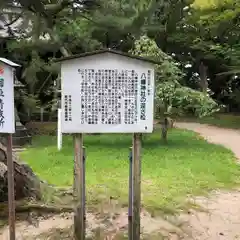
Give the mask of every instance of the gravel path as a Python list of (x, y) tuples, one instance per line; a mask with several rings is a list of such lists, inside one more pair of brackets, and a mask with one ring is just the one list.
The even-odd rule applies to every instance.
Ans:
[[(201, 197), (196, 199), (196, 202), (209, 211), (207, 212), (193, 212), (187, 215), (182, 215), (181, 218), (186, 221), (185, 228), (193, 235), (187, 239), (200, 240), (240, 240), (240, 191), (228, 192), (220, 192), (215, 192), (208, 198)], [(205, 138), (209, 142), (222, 145), (232, 150), (235, 154), (240, 163), (240, 131), (228, 129), (224, 129), (204, 124), (192, 123), (177, 123), (174, 125), (178, 128), (186, 129), (194, 131), (198, 133)]]
[(208, 125), (207, 124), (191, 123), (175, 123), (175, 126), (178, 128), (186, 129), (194, 131), (198, 133), (202, 136), (208, 141), (212, 143), (223, 145), (225, 147), (231, 150), (236, 156), (239, 160), (240, 162), (240, 130), (226, 129)]

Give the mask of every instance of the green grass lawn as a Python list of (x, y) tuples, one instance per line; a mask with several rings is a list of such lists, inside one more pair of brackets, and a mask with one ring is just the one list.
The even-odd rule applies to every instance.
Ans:
[[(220, 146), (209, 144), (191, 131), (175, 130), (170, 131), (168, 144), (163, 144), (160, 140), (160, 132), (156, 132), (147, 136), (144, 141), (142, 153), (142, 200), (145, 207), (149, 209), (169, 211), (183, 207), (184, 200), (190, 195), (203, 194), (212, 189), (226, 187), (232, 187), (239, 182), (240, 174), (240, 166), (235, 163), (235, 159), (232, 153)], [(131, 144), (131, 135), (109, 134), (104, 135), (88, 135), (84, 137), (84, 143), (87, 152), (86, 169), (87, 196), (88, 204), (94, 203), (112, 196), (118, 198), (122, 204), (126, 204), (128, 199), (128, 179), (129, 167), (128, 160), (129, 148)], [(33, 145), (25, 151), (21, 153), (21, 158), (28, 163), (39, 176), (50, 183), (60, 186), (68, 186), (72, 184), (73, 176), (73, 144), (71, 136), (65, 136), (63, 140), (63, 150), (58, 152), (56, 146), (56, 138), (49, 136), (39, 136), (33, 139)]]
[(240, 129), (240, 115), (226, 114), (215, 114), (215, 115), (207, 117), (201, 118), (195, 118), (191, 117), (187, 118), (179, 118), (178, 121), (183, 121), (196, 122), (208, 124), (224, 128), (239, 129)]

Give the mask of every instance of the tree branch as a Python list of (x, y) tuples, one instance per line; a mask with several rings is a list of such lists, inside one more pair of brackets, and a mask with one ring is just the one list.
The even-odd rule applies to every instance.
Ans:
[(16, 17), (16, 18), (8, 23), (7, 22), (5, 19), (6, 24), (3, 25), (7, 27), (13, 24), (17, 21), (22, 17), (23, 11)]
[[(61, 42), (60, 46), (60, 50), (63, 56), (66, 57), (70, 56), (71, 54), (70, 50), (69, 52), (68, 49), (65, 47), (64, 46)], [(60, 41), (57, 35), (56, 35), (52, 29), (47, 29), (47, 31), (54, 42), (59, 43), (60, 43)]]

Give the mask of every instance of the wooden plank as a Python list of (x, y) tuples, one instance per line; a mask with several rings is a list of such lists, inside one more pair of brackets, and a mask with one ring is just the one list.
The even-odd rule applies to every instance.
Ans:
[(62, 109), (60, 108), (58, 108), (58, 112), (57, 127), (57, 145), (59, 152), (62, 148)]
[(75, 134), (74, 139), (75, 156), (74, 160), (74, 197), (75, 202), (74, 223), (74, 231), (75, 239), (78, 240), (85, 240), (85, 186), (84, 188), (85, 181), (84, 177), (85, 175), (84, 170), (83, 147), (83, 135), (81, 134)]
[(15, 226), (15, 199), (14, 180), (14, 169), (12, 153), (12, 134), (8, 134), (7, 139), (7, 158), (8, 176), (8, 196), (9, 222), (9, 238), (10, 240), (14, 240), (16, 239)]
[(86, 203), (86, 186), (85, 177), (86, 167), (85, 169), (86, 153), (85, 148), (83, 145), (83, 152), (82, 150), (83, 154), (83, 160), (82, 164), (83, 163), (81, 176), (82, 178), (82, 196), (81, 194), (82, 200), (83, 222), (84, 239), (85, 239), (86, 227), (86, 207), (85, 209)]
[(133, 178), (133, 227), (133, 239), (136, 240), (140, 240), (140, 218), (141, 198), (141, 155), (140, 157), (141, 151), (141, 134), (139, 133), (134, 133), (133, 136), (133, 172), (132, 170)]
[(129, 156), (129, 192), (128, 215), (128, 238), (129, 240), (133, 240), (133, 228), (132, 223), (133, 223), (132, 219), (133, 213), (133, 198), (132, 200), (133, 194), (133, 186), (132, 169), (133, 169), (132, 164), (133, 163), (132, 158), (133, 156), (132, 151), (132, 147), (130, 147)]

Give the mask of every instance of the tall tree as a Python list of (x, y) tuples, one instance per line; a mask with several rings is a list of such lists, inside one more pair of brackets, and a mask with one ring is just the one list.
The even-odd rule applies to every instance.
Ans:
[(186, 114), (191, 114), (200, 117), (210, 115), (218, 110), (218, 106), (216, 102), (207, 94), (199, 91), (194, 90), (181, 84), (184, 73), (178, 68), (178, 64), (173, 58), (162, 51), (157, 45), (154, 40), (152, 40), (145, 36), (144, 36), (135, 42), (135, 47), (131, 52), (137, 55), (146, 56), (155, 60), (160, 63), (156, 67), (156, 97), (155, 101), (156, 105), (156, 117), (161, 117), (162, 121), (162, 138), (165, 142), (167, 139), (167, 134), (169, 126), (168, 117)]
[[(182, 66), (187, 73), (185, 80), (186, 84), (204, 91), (211, 89), (214, 93), (214, 97), (222, 101), (223, 89), (227, 90), (231, 81), (235, 82), (236, 78), (235, 74), (239, 72), (239, 20), (239, 14), (240, 4), (239, 0), (217, 1), (210, 1), (206, 5), (206, 1), (196, 1), (192, 6), (189, 2), (185, 2), (186, 6), (175, 13), (181, 12), (181, 18), (176, 18), (173, 14), (171, 18), (180, 21), (173, 21), (175, 28), (169, 28), (165, 27), (157, 29), (154, 27), (148, 31), (148, 35), (154, 38), (161, 49), (170, 54), (174, 54), (175, 59), (181, 62)], [(161, 27), (164, 17), (155, 19), (157, 25), (158, 21)], [(187, 63), (191, 67), (185, 68)], [(165, 38), (163, 39), (164, 34), (161, 33), (165, 31)], [(165, 26), (168, 26), (167, 21)]]

